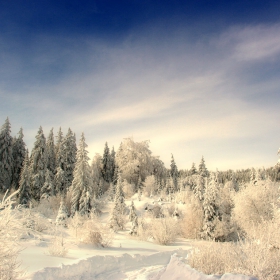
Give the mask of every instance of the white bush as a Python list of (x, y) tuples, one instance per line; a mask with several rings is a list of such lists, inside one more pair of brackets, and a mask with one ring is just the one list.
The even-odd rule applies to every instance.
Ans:
[(251, 184), (239, 191), (234, 198), (234, 202), (235, 206), (233, 210), (234, 219), (238, 225), (246, 234), (250, 234), (253, 227), (264, 221), (272, 220), (273, 216), (273, 207), (279, 203), (278, 200), (280, 193), (278, 185), (269, 181), (262, 181), (257, 185)]
[(7, 198), (3, 197), (2, 201), (0, 201), (0, 280), (8, 280), (15, 279), (23, 273), (19, 269), (20, 263), (17, 258), (20, 250), (18, 243), (18, 241), (24, 232), (24, 228), (22, 226), (22, 222), (19, 220), (21, 207), (17, 205), (13, 210), (12, 207), (13, 204), (12, 199), (16, 194), (18, 192), (15, 192)]
[(68, 249), (66, 246), (64, 239), (62, 235), (62, 233), (60, 236), (58, 235), (55, 236), (52, 240), (49, 246), (48, 247), (48, 252), (51, 254), (49, 255), (60, 257), (64, 257), (67, 255)]

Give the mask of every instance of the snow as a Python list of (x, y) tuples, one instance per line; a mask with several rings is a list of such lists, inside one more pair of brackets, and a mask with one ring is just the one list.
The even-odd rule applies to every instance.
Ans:
[[(48, 232), (42, 233), (37, 236), (30, 236), (20, 242), (24, 248), (20, 253), (19, 258), (22, 264), (21, 268), (26, 271), (25, 280), (88, 280), (103, 279), (120, 280), (124, 279), (133, 280), (197, 280), (212, 280), (216, 279), (225, 280), (252, 280), (257, 278), (242, 275), (226, 274), (222, 276), (212, 275), (205, 275), (195, 270), (185, 263), (188, 253), (192, 248), (192, 241), (181, 238), (177, 239), (177, 241), (167, 246), (159, 245), (151, 242), (143, 241), (129, 235), (129, 229), (121, 231), (115, 234), (112, 246), (108, 248), (100, 248), (87, 244), (79, 243), (73, 236), (69, 235), (68, 230), (61, 226), (61, 233), (68, 251), (66, 257), (59, 257), (51, 256), (48, 251), (48, 247), (53, 237)], [(147, 204), (153, 205), (153, 199), (147, 198), (144, 200), (139, 201), (135, 198), (134, 203), (137, 210), (137, 214), (142, 214)], [(102, 213), (102, 220), (108, 220), (110, 210), (112, 206), (110, 201), (106, 206), (107, 210)], [(131, 205), (131, 200), (126, 202), (127, 206)]]

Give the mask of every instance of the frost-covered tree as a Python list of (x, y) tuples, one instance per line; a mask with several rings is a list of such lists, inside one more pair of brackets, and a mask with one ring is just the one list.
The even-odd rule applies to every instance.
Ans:
[(30, 158), (30, 168), (31, 190), (31, 195), (35, 200), (39, 200), (41, 195), (41, 189), (43, 186), (45, 181), (46, 165), (46, 140), (43, 131), (41, 125), (36, 136), (36, 140), (33, 147)]
[(48, 136), (46, 144), (46, 167), (51, 173), (52, 178), (55, 174), (56, 170), (56, 156), (54, 140), (53, 128), (52, 127)]
[(174, 159), (173, 154), (171, 154), (171, 163), (170, 168), (171, 166), (170, 173), (170, 178), (172, 179), (174, 187), (174, 191), (177, 191), (178, 187), (178, 180), (179, 174), (177, 166)]
[(208, 177), (208, 171), (206, 167), (204, 157), (202, 156), (201, 162), (200, 162), (198, 170), (198, 174), (204, 177)]
[(55, 194), (59, 194), (57, 193), (64, 195), (66, 194), (66, 180), (65, 171), (60, 167), (59, 166), (56, 170), (56, 173), (54, 179), (55, 190)]
[(219, 215), (219, 211), (217, 203), (218, 197), (217, 199), (218, 189), (218, 183), (216, 179), (217, 178), (215, 173), (211, 173), (211, 176), (209, 182), (210, 183), (206, 182), (203, 204), (204, 215), (203, 228), (202, 237), (206, 239), (215, 239), (215, 235), (214, 235), (216, 220), (218, 219)]
[(122, 178), (127, 180), (128, 183), (136, 185), (138, 180), (139, 175), (141, 176), (141, 180), (144, 181), (147, 176), (153, 174), (153, 160), (152, 153), (149, 148), (149, 141), (136, 142), (131, 138), (125, 138), (121, 144), (116, 154), (116, 164), (118, 168), (122, 175)]
[(107, 142), (105, 144), (102, 160), (102, 176), (105, 181), (109, 183), (111, 179), (110, 176), (111, 171), (110, 168), (111, 160), (110, 151)]
[(52, 172), (48, 169), (46, 170), (45, 181), (41, 190), (41, 199), (45, 199), (49, 197), (54, 195), (55, 193), (55, 188), (53, 180)]
[(194, 183), (193, 190), (195, 197), (197, 197), (201, 202), (203, 199), (205, 188), (205, 177), (204, 177), (200, 175), (194, 175)]
[(129, 216), (129, 221), (132, 222), (134, 221), (137, 216), (136, 211), (133, 200), (131, 202)]
[(110, 223), (110, 227), (114, 229), (114, 230), (123, 229), (124, 227), (124, 220), (125, 208), (126, 210), (124, 195), (122, 187), (122, 179), (120, 174), (119, 172), (118, 179), (116, 189), (116, 193), (114, 201), (114, 205), (111, 216)]
[(192, 163), (192, 166), (190, 170), (190, 175), (194, 175), (197, 174), (197, 170), (195, 166), (195, 163)]
[[(102, 178), (102, 158), (97, 152), (93, 158), (91, 165), (91, 172), (94, 186), (97, 188), (99, 183)], [(97, 189), (95, 190), (97, 191)]]
[(28, 150), (26, 150), (25, 157), (22, 170), (21, 171), (20, 177), (19, 188), (18, 198), (19, 204), (26, 205), (28, 204), (31, 198), (30, 188), (30, 184), (29, 165), (29, 159)]
[(65, 185), (67, 189), (71, 186), (73, 179), (73, 174), (75, 166), (76, 160), (77, 149), (75, 136), (70, 128), (69, 128), (67, 133), (63, 140), (61, 145), (61, 149), (63, 160), (61, 166), (64, 172), (66, 181)]
[(72, 184), (71, 212), (72, 217), (76, 212), (81, 210), (85, 213), (90, 207), (90, 199), (93, 199), (93, 185), (90, 166), (88, 162), (89, 158), (88, 156), (87, 145), (85, 141), (84, 133), (82, 133), (77, 154), (77, 160), (75, 165), (74, 174), (74, 178)]
[(115, 154), (116, 154), (113, 146), (111, 151), (110, 158), (109, 173), (110, 178), (110, 182), (113, 182), (114, 178), (115, 170)]
[(15, 189), (18, 189), (19, 185), (20, 178), (20, 174), (22, 169), (26, 151), (25, 143), (23, 140), (23, 132), (22, 127), (18, 133), (18, 137), (15, 137), (13, 141), (13, 169), (12, 184)]
[(60, 208), (59, 208), (57, 217), (56, 218), (56, 223), (57, 225), (61, 225), (65, 227), (66, 227), (68, 215), (66, 207), (63, 201), (63, 199), (60, 204)]
[(0, 134), (0, 190), (5, 190), (9, 188), (10, 188), (12, 182), (13, 166), (13, 154), (12, 150), (13, 146), (13, 139), (11, 135), (11, 126), (8, 118), (7, 118), (1, 129)]
[(63, 133), (61, 129), (61, 127), (60, 126), (58, 133), (56, 137), (55, 151), (56, 163), (56, 168), (60, 166), (61, 168), (63, 160), (62, 146), (61, 148), (63, 139)]

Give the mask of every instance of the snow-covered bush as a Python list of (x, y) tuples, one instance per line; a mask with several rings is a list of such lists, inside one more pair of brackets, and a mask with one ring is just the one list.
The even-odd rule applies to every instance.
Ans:
[(280, 233), (279, 229), (280, 221), (277, 215), (279, 208), (278, 208), (273, 219), (269, 221), (264, 221), (250, 230), (250, 238), (234, 243), (219, 243), (211, 242), (207, 244), (203, 243), (190, 254), (189, 253), (188, 261), (191, 266), (207, 274), (222, 274), (226, 272), (239, 273), (247, 275), (254, 275), (260, 280), (271, 280), (280, 279)]
[(123, 185), (123, 190), (125, 197), (125, 198), (129, 198), (133, 196), (135, 193), (135, 185), (133, 184), (128, 183), (127, 180), (124, 180)]
[(90, 244), (96, 246), (109, 247), (113, 239), (113, 233), (107, 225), (103, 225), (97, 216), (92, 213), (88, 216), (82, 216), (77, 213), (73, 216), (74, 217), (69, 219), (68, 226), (70, 230), (75, 236), (77, 240), (83, 243)]
[(185, 210), (183, 215), (183, 219), (180, 222), (181, 233), (183, 237), (187, 238), (194, 239), (200, 238), (200, 234), (202, 230), (204, 216), (203, 215), (203, 209), (200, 201), (193, 195), (189, 197), (189, 201), (186, 203)]
[(22, 273), (19, 269), (20, 263), (17, 258), (20, 250), (20, 248), (17, 242), (25, 231), (20, 220), (19, 220), (21, 208), (20, 206), (12, 207), (13, 203), (12, 199), (16, 194), (18, 192), (15, 192), (8, 197), (5, 195), (0, 203), (0, 280), (8, 280), (17, 279)]
[(60, 257), (64, 257), (66, 256), (68, 252), (68, 248), (66, 247), (64, 239), (62, 235), (62, 233), (59, 237), (59, 235), (55, 235), (50, 244), (48, 247), (48, 253), (49, 251), (50, 255)]
[(167, 245), (176, 240), (176, 239), (178, 235), (178, 225), (177, 221), (173, 218), (169, 217), (161, 218), (156, 218), (146, 219), (142, 217), (138, 222), (138, 231), (137, 233), (140, 239), (145, 240), (152, 241), (158, 244), (163, 245)]
[(144, 185), (143, 192), (145, 196), (149, 197), (157, 192), (158, 188), (158, 186), (156, 182), (156, 179), (154, 175), (151, 175), (147, 177), (146, 178), (143, 184)]
[(280, 194), (279, 186), (277, 184), (270, 181), (262, 181), (258, 185), (251, 184), (239, 191), (234, 198), (234, 205), (233, 214), (237, 224), (246, 234), (250, 234), (253, 227), (264, 221), (270, 221), (273, 217), (273, 206), (277, 205)]

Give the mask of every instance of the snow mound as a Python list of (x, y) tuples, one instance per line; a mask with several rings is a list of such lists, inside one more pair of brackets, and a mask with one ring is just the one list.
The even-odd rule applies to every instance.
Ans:
[(152, 280), (206, 280), (258, 280), (257, 278), (238, 274), (228, 274), (228, 273), (221, 276), (213, 275), (206, 275), (202, 273), (197, 271), (189, 266), (190, 265), (185, 264), (177, 254), (173, 254), (171, 257), (170, 261), (166, 268), (161, 270), (157, 274), (147, 279)]
[(151, 255), (145, 256), (137, 254), (132, 256), (128, 254), (124, 254), (120, 256), (113, 256), (109, 255), (103, 256), (95, 256), (78, 262), (78, 263), (70, 265), (63, 265), (60, 267), (46, 268), (33, 274), (30, 279), (33, 280), (82, 280), (108, 279), (121, 280), (127, 279), (132, 280), (216, 280), (257, 280), (257, 278), (238, 274), (224, 274), (223, 276), (211, 275), (206, 275), (197, 271), (186, 264), (181, 260), (187, 256), (187, 250), (178, 249), (180, 250), (156, 253)]

